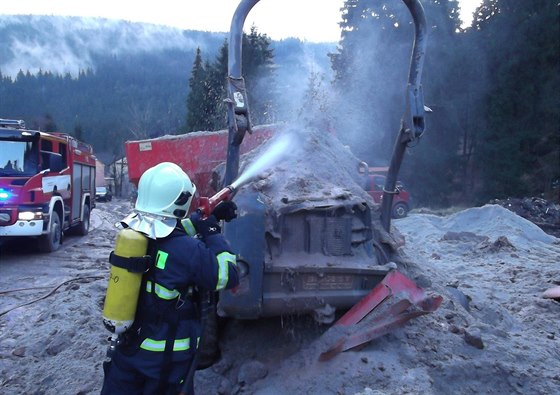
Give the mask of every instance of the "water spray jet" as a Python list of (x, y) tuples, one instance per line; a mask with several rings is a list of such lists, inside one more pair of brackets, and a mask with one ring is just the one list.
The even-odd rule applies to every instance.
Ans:
[(230, 185), (225, 187), (211, 197), (201, 197), (199, 200), (199, 209), (205, 217), (209, 216), (218, 204), (224, 201), (228, 201), (232, 200), (238, 189), (248, 183), (261, 173), (270, 168), (279, 162), (281, 158), (285, 156), (295, 141), (293, 134), (285, 134), (277, 137), (263, 153)]

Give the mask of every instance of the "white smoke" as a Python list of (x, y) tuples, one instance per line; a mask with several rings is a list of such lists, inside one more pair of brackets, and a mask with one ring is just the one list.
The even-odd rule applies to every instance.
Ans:
[[(180, 29), (157, 25), (96, 18), (37, 16), (0, 16), (0, 30), (8, 40), (4, 46), (8, 56), (0, 58), (0, 69), (3, 75), (15, 77), (20, 70), (36, 73), (40, 70), (62, 74), (69, 73), (74, 76), (86, 68), (96, 69), (92, 59), (97, 55), (111, 55), (134, 54), (142, 52), (158, 52), (170, 49), (179, 49), (191, 51), (198, 47), (205, 49), (205, 42), (196, 42)], [(9, 34), (11, 30), (16, 31), (32, 31), (21, 35)]]
[(304, 42), (297, 39), (288, 39), (293, 41), (293, 49), (284, 65), (278, 65), (276, 71), (277, 88), (275, 100), (281, 118), (280, 121), (293, 121), (301, 111), (303, 104), (307, 99), (305, 96), (309, 87), (310, 78), (315, 75), (327, 81), (332, 80), (332, 71), (327, 53), (335, 50), (335, 44), (328, 45), (324, 43), (324, 47), (320, 51), (315, 50), (317, 47), (306, 46)]

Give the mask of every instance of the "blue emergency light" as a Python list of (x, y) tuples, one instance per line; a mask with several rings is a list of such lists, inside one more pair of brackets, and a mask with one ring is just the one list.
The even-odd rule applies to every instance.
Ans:
[(11, 195), (10, 192), (3, 189), (0, 189), (0, 201), (9, 199)]

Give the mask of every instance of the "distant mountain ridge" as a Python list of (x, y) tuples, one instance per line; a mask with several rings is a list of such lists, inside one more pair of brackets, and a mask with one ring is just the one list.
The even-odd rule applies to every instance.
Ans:
[(209, 52), (214, 53), (226, 38), (226, 34), (185, 30), (156, 25), (98, 18), (85, 18), (77, 17), (17, 15), (18, 16), (0, 16), (0, 70), (3, 75), (14, 76), (21, 70), (34, 74), (41, 70), (59, 74), (69, 73), (75, 76), (81, 71), (89, 68), (96, 69), (94, 59), (100, 56), (114, 56), (144, 53), (148, 54), (169, 50), (178, 50), (193, 52), (199, 46), (204, 53)]
[[(145, 54), (149, 56), (168, 50), (176, 50), (193, 53), (199, 46), (204, 57), (213, 60), (229, 33), (223, 33), (187, 30), (152, 24), (96, 18), (52, 16), (16, 15), (10, 16), (0, 15), (0, 72), (5, 76), (15, 77), (20, 70), (34, 74), (40, 70), (60, 74), (70, 73), (74, 77), (82, 70), (96, 69), (95, 59), (100, 57)], [(296, 47), (305, 54), (306, 62), (312, 61), (314, 72), (331, 72), (326, 53), (335, 49), (334, 43), (309, 43), (294, 39), (272, 41), (272, 46), (278, 55), (285, 52), (283, 47), (287, 45), (292, 50)], [(276, 63), (281, 66), (284, 60), (277, 55)], [(260, 29), (260, 33), (266, 33), (266, 29)]]
[[(188, 83), (196, 51), (200, 47), (204, 61), (213, 62), (228, 35), (224, 33), (193, 31), (148, 24), (93, 18), (46, 16), (0, 16), (0, 118), (22, 119), (31, 127), (46, 115), (51, 116), (59, 130), (70, 133), (80, 129), (81, 138), (93, 144), (97, 152), (119, 155), (120, 141), (135, 138), (185, 132), (186, 100), (189, 90)], [(274, 53), (275, 72), (279, 94), (289, 98), (296, 106), (306, 87), (311, 74), (323, 74), (328, 81), (331, 75), (330, 63), (327, 54), (335, 50), (335, 43), (320, 44), (303, 42), (295, 38), (270, 42)]]

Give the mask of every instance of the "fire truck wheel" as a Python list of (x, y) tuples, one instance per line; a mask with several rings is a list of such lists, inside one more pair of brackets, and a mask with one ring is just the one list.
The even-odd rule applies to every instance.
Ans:
[(58, 213), (54, 210), (51, 217), (51, 225), (49, 233), (40, 237), (39, 242), (39, 247), (40, 251), (45, 252), (52, 252), (57, 250), (60, 246), (62, 239), (62, 229), (60, 219)]
[(396, 203), (393, 207), (392, 214), (393, 218), (397, 219), (406, 217), (408, 212), (408, 207), (405, 203), (399, 202), (400, 203)]
[(80, 222), (76, 227), (76, 233), (79, 235), (83, 236), (87, 235), (89, 231), (90, 221), (90, 210), (88, 205), (86, 204), (83, 209), (83, 221)]

